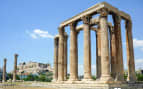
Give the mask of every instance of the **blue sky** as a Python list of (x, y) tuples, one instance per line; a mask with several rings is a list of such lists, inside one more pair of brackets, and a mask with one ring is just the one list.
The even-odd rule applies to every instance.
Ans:
[[(136, 64), (136, 68), (143, 68), (143, 54), (142, 56), (143, 50), (143, 35), (142, 37), (143, 32), (142, 28), (143, 14), (143, 1), (141, 0), (0, 0), (0, 54), (0, 67), (4, 66), (3, 65), (3, 59), (6, 58), (8, 59), (7, 66), (7, 71), (11, 71), (13, 68), (14, 58), (14, 54), (18, 52), (19, 56), (18, 63), (26, 61), (26, 62), (31, 61), (33, 61), (45, 63), (53, 63), (53, 36), (57, 34), (59, 34), (58, 33), (57, 29), (61, 22), (75, 15), (100, 2), (105, 1), (122, 10), (131, 15), (133, 23), (133, 29), (134, 47)], [(80, 74), (84, 73), (83, 72), (83, 31), (81, 31), (78, 38), (79, 42), (79, 53), (78, 51), (79, 57), (79, 64)], [(92, 64), (93, 74), (95, 74), (96, 55), (95, 48), (96, 50), (95, 39), (95, 34), (92, 30), (91, 34), (92, 48)], [(126, 64), (126, 52), (125, 41), (125, 35), (124, 22), (122, 22), (122, 35), (124, 59), (124, 64)], [(69, 35), (69, 29), (67, 26), (66, 31)], [(126, 65), (125, 66), (124, 68), (126, 69)], [(68, 44), (69, 46), (69, 42), (68, 40)], [(68, 50), (69, 52), (69, 47)]]

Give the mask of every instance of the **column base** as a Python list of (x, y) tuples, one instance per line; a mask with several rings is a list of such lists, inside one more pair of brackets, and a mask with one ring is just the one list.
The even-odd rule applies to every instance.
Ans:
[(64, 80), (65, 81), (69, 80), (65, 77)]
[(78, 79), (70, 79), (67, 81), (78, 81)]
[(82, 79), (82, 81), (93, 81), (93, 79), (89, 78), (91, 79)]
[(100, 78), (97, 78), (96, 81), (100, 81)]
[(16, 80), (12, 80), (12, 82), (16, 82)]
[(64, 83), (64, 81), (58, 80), (56, 81), (54, 82), (56, 83), (60, 83), (58, 84)]
[(82, 79), (82, 81), (80, 82), (85, 83), (90, 83), (94, 82), (93, 79)]
[(2, 80), (2, 83), (5, 83), (7, 81)]
[(136, 82), (136, 78), (132, 77), (131, 78), (127, 77), (127, 81), (130, 83), (135, 83)]
[(135, 81), (126, 81), (130, 84), (133, 84), (137, 82)]
[(57, 82), (57, 79), (53, 79), (52, 82)]
[(80, 80), (76, 79), (70, 79), (66, 82), (69, 83), (74, 83)]
[(114, 79), (109, 75), (105, 76), (101, 76), (99, 80), (101, 83), (113, 83), (114, 81)]
[(68, 80), (69, 81), (78, 81), (78, 76), (70, 76)]

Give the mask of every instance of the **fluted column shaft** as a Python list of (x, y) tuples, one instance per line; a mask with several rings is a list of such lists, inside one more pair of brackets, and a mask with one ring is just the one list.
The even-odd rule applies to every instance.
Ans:
[(133, 41), (132, 32), (132, 22), (130, 21), (126, 21), (125, 25), (126, 23), (126, 41), (127, 55), (127, 60), (128, 72), (128, 76), (127, 80), (131, 82), (135, 82), (136, 80), (135, 66), (134, 57)]
[(113, 15), (114, 25), (115, 23), (114, 27), (115, 31), (115, 34), (116, 38), (115, 36), (116, 40), (116, 55), (117, 61), (116, 62), (117, 66), (118, 70), (117, 68), (116, 80), (120, 81), (124, 81), (124, 71), (123, 60), (123, 56), (122, 43), (121, 28), (121, 17), (116, 15)]
[(116, 40), (115, 36), (115, 32), (114, 27), (110, 27), (109, 30), (110, 28), (110, 48), (111, 52), (110, 50), (111, 54), (111, 74), (113, 78), (115, 78), (117, 73), (117, 69), (118, 70), (116, 66), (117, 66), (116, 63), (116, 59), (117, 61), (116, 56), (116, 42), (115, 38)]
[(90, 31), (90, 17), (86, 16), (82, 18), (83, 22), (84, 27), (83, 25), (84, 37), (84, 79), (87, 79), (85, 80), (90, 79), (91, 79), (91, 44)]
[(6, 82), (6, 63), (7, 59), (4, 59), (4, 63), (3, 70), (3, 77), (2, 82)]
[(59, 30), (59, 44), (58, 57), (58, 81), (64, 81), (64, 31), (63, 27), (60, 27)]
[(54, 39), (54, 68), (53, 81), (57, 81), (58, 79), (58, 54), (59, 40), (59, 36), (56, 36)]
[(75, 23), (71, 23), (70, 26), (70, 79), (71, 81), (75, 81), (78, 80), (78, 59), (77, 46), (78, 46), (77, 39), (77, 33), (75, 29), (76, 24)]
[(110, 73), (110, 69), (109, 54), (109, 48), (108, 33), (108, 29), (107, 18), (108, 12), (107, 11), (103, 9), (103, 11), (101, 11), (100, 21), (99, 25), (100, 23), (100, 28), (101, 32), (100, 30), (101, 34), (101, 76), (100, 80), (105, 82), (110, 81), (112, 81), (112, 78)]
[(100, 27), (96, 33), (96, 78), (99, 79), (101, 75), (101, 40), (100, 31)]
[(17, 81), (16, 80), (16, 76), (17, 66), (17, 60), (18, 54), (15, 54), (14, 56), (15, 62), (14, 60), (14, 65), (13, 78), (13, 82)]
[(67, 43), (68, 35), (65, 33), (64, 39), (65, 37), (64, 42), (64, 80), (68, 79), (67, 78)]

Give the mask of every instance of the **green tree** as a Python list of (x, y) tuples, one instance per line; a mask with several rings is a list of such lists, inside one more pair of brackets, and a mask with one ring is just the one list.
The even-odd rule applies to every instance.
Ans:
[(127, 80), (127, 76), (129, 75), (125, 74), (124, 75), (124, 79)]
[(39, 81), (39, 76), (35, 75), (34, 78), (34, 80)]
[(7, 74), (8, 78), (9, 79), (13, 79), (13, 75), (10, 73)]
[(30, 74), (26, 77), (28, 78), (24, 78), (23, 80), (28, 81), (34, 81), (35, 80), (34, 75)]
[(139, 81), (143, 81), (143, 74), (138, 74), (136, 75), (137, 77), (138, 82)]
[(29, 74), (26, 78), (22, 79), (25, 81), (38, 81), (47, 82), (51, 82), (53, 73), (52, 72), (48, 72), (48, 73), (39, 74), (38, 76), (36, 75)]
[(20, 80), (20, 76), (18, 75), (16, 75), (16, 80)]
[(45, 80), (46, 82), (46, 75), (44, 74), (40, 74), (39, 79), (39, 80), (44, 82)]

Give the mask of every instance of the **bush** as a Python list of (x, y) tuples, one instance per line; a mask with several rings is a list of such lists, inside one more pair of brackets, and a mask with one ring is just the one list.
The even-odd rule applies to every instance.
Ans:
[(30, 74), (27, 76), (27, 78), (22, 79), (25, 81), (34, 81), (35, 79), (34, 75)]
[[(31, 74), (27, 76), (28, 77), (23, 79), (24, 81), (41, 81), (41, 82), (51, 82), (52, 79), (52, 77), (50, 77), (51, 76), (51, 73), (49, 75), (46, 75), (46, 74), (40, 74), (38, 77), (37, 75), (33, 75)], [(50, 75), (50, 76), (49, 76)]]
[(126, 74), (124, 74), (124, 79), (127, 80), (128, 75)]
[(52, 78), (53, 77), (49, 77), (51, 76), (51, 72), (49, 75), (44, 74), (40, 74), (39, 77), (39, 81), (46, 82), (51, 82)]
[(137, 80), (139, 81), (143, 81), (143, 74), (137, 74)]
[(20, 76), (16, 75), (16, 80), (20, 80)]
[(92, 79), (95, 80), (96, 80), (96, 76), (92, 76)]

